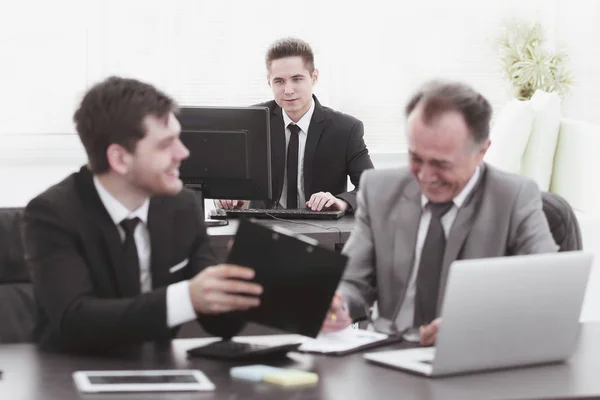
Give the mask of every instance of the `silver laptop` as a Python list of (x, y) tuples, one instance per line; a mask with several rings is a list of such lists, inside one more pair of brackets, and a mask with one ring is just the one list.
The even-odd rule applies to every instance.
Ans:
[(577, 343), (581, 310), (593, 255), (581, 252), (564, 252), (560, 253), (454, 261), (451, 266), (441, 313), (442, 319), (437, 336), (436, 347), (376, 352), (364, 354), (368, 361), (428, 376), (438, 376), (494, 369), (562, 361), (571, 356)]

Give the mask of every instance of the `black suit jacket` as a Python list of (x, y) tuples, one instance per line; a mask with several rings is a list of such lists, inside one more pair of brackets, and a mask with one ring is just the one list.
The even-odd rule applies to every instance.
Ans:
[[(192, 191), (184, 190), (176, 195), (151, 198), (148, 214), (148, 227), (151, 245), (151, 268), (153, 290), (135, 297), (125, 298), (122, 291), (126, 284), (122, 260), (122, 243), (117, 229), (99, 197), (93, 182), (93, 175), (84, 167), (32, 200), (24, 211), (24, 241), (26, 261), (31, 271), (38, 312), (35, 339), (43, 349), (70, 351), (102, 350), (120, 345), (144, 341), (170, 339), (177, 331), (167, 326), (166, 291), (168, 285), (190, 278), (206, 267), (216, 263), (205, 228), (202, 210)], [(230, 315), (217, 316), (199, 316), (199, 320), (208, 331), (219, 336), (228, 336), (237, 332), (241, 327), (240, 321)], [(168, 269), (186, 259), (190, 260), (187, 266), (173, 273)]]
[[(373, 167), (369, 154), (363, 139), (364, 133), (363, 122), (351, 116), (321, 105), (314, 95), (315, 107), (307, 134), (307, 139), (304, 156), (303, 172), (304, 176), (304, 190), (307, 202), (312, 194), (322, 191), (331, 193), (349, 203), (353, 211), (356, 207), (356, 194), (362, 172)], [(269, 208), (274, 207), (278, 204), (282, 193), (285, 170), (286, 147), (284, 121), (281, 107), (274, 100), (257, 105), (270, 108), (270, 115), (272, 182), (273, 201), (265, 206)], [(355, 187), (353, 191), (347, 192), (347, 175)]]

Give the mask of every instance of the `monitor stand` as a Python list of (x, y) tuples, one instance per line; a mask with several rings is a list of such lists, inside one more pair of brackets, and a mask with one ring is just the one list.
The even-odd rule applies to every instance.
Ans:
[[(203, 192), (203, 184), (184, 184), (185, 187), (190, 189), (194, 191), (202, 206), (202, 210), (204, 214), (205, 198)], [(206, 227), (210, 227), (227, 226), (228, 224), (228, 219), (221, 220), (207, 219), (205, 215), (204, 221)]]

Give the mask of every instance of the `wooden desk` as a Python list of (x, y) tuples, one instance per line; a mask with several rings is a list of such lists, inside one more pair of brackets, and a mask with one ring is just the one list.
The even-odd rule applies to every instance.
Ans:
[[(360, 353), (343, 357), (319, 356), (291, 353), (286, 361), (270, 364), (307, 370), (319, 373), (320, 381), (316, 386), (302, 389), (285, 389), (265, 383), (257, 384), (232, 380), (229, 376), (229, 369), (241, 363), (186, 358), (186, 350), (199, 344), (202, 339), (179, 339), (162, 348), (149, 344), (115, 354), (98, 357), (69, 356), (42, 353), (33, 345), (0, 345), (0, 369), (5, 370), (0, 383), (0, 399), (32, 400), (37, 399), (165, 399), (275, 399), (279, 400), (324, 399), (330, 400), (409, 399), (476, 399), (499, 398), (505, 399), (600, 398), (600, 323), (584, 324), (577, 351), (571, 360), (565, 363), (433, 379), (416, 376), (367, 363)], [(166, 393), (118, 395), (80, 395), (72, 382), (71, 373), (77, 370), (126, 369), (166, 369), (189, 368), (202, 370), (217, 386), (217, 391), (208, 393)], [(540, 332), (541, 341), (545, 332)]]

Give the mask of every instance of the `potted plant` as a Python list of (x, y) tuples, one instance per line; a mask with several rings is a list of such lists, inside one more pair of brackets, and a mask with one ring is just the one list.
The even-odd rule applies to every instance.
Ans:
[(562, 98), (570, 92), (570, 88), (573, 84), (573, 79), (568, 66), (569, 59), (567, 53), (563, 50), (552, 50), (547, 46), (543, 31), (539, 23), (529, 24), (522, 21), (514, 21), (508, 24), (507, 28), (499, 38), (499, 47), (503, 71), (511, 83), (516, 98), (520, 100), (529, 100), (538, 89), (547, 92), (555, 92)]

